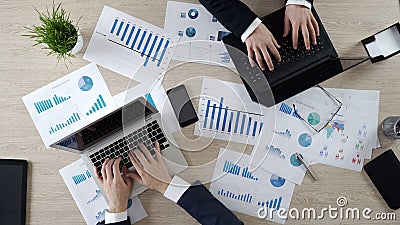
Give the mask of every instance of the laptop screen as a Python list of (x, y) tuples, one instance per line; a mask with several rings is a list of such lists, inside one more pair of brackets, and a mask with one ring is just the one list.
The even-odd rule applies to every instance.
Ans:
[(106, 116), (95, 122), (87, 126), (83, 129), (60, 142), (56, 145), (66, 148), (75, 150), (82, 151), (115, 133), (122, 130), (125, 125), (130, 124), (136, 122), (144, 121), (145, 118), (155, 112), (151, 107), (138, 99), (120, 108)]

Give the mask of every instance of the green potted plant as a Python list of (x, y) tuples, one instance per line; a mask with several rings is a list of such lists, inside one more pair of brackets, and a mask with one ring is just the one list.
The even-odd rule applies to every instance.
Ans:
[(83, 39), (79, 29), (77, 25), (79, 21), (74, 25), (70, 18), (70, 13), (67, 14), (64, 8), (61, 7), (61, 3), (56, 6), (54, 2), (51, 10), (50, 11), (46, 5), (46, 12), (44, 13), (39, 12), (36, 8), (34, 9), (38, 12), (41, 25), (30, 27), (25, 27), (29, 32), (29, 34), (23, 35), (32, 39), (36, 42), (33, 46), (42, 44), (47, 45), (42, 49), (46, 49), (50, 50), (48, 55), (56, 55), (59, 62), (62, 59), (71, 63), (71, 58), (74, 58), (77, 53), (82, 49), (83, 45)]

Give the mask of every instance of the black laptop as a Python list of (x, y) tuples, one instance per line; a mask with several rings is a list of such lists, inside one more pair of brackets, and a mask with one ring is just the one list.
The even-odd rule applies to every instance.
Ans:
[[(320, 35), (317, 40), (318, 44), (316, 45), (311, 44), (311, 50), (307, 51), (305, 48), (304, 41), (301, 34), (297, 51), (293, 49), (291, 33), (283, 39), (285, 7), (268, 15), (261, 19), (266, 26), (271, 32), (281, 46), (279, 50), (282, 59), (280, 63), (273, 59), (275, 69), (272, 72), (267, 70), (264, 72), (257, 68), (252, 68), (249, 64), (246, 47), (244, 43), (238, 38), (232, 34), (225, 36), (223, 41), (229, 53), (252, 100), (268, 107), (272, 106), (316, 85), (344, 71), (343, 70), (340, 60), (316, 11), (312, 7), (312, 12), (319, 25)], [(260, 75), (263, 76), (261, 80)]]

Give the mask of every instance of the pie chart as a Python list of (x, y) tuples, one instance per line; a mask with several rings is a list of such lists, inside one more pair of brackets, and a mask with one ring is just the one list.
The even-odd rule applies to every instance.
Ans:
[(301, 165), (301, 161), (299, 161), (295, 153), (291, 155), (290, 160), (291, 165), (292, 165), (296, 167), (297, 167)]
[(304, 133), (300, 135), (298, 139), (299, 145), (303, 147), (309, 147), (311, 145), (312, 141), (312, 137), (307, 133)]
[(272, 174), (274, 175), (271, 175), (270, 181), (273, 186), (276, 187), (282, 187), (285, 183), (285, 179), (276, 175)]
[(197, 9), (190, 9), (188, 12), (188, 17), (192, 19), (196, 19), (197, 18), (199, 13)]
[(195, 36), (196, 34), (196, 29), (192, 27), (188, 27), (186, 30), (186, 32), (185, 32), (188, 37), (190, 37), (190, 38)]
[(83, 91), (89, 91), (93, 86), (93, 81), (90, 77), (86, 76), (81, 77), (78, 81), (78, 84), (79, 88)]
[(314, 112), (309, 114), (307, 119), (308, 119), (309, 124), (314, 125), (316, 125), (320, 123), (320, 115), (318, 113)]

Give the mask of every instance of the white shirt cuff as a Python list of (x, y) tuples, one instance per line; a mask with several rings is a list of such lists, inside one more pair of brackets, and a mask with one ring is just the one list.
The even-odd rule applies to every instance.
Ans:
[(242, 43), (243, 42), (247, 41), (246, 40), (253, 32), (262, 22), (259, 18), (256, 18), (245, 31), (241, 36)]
[(312, 8), (312, 4), (309, 1), (305, 0), (288, 0), (286, 4), (286, 6), (289, 5), (301, 5), (305, 6), (310, 9)]
[(181, 197), (191, 185), (189, 183), (177, 176), (174, 176), (166, 190), (164, 194), (164, 198), (165, 197), (176, 203), (178, 202)]
[(105, 224), (108, 224), (115, 223), (127, 220), (128, 215), (126, 211), (119, 213), (109, 213), (106, 209), (105, 216)]

